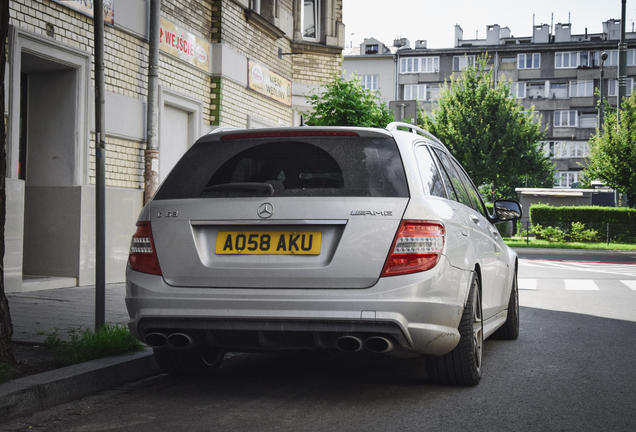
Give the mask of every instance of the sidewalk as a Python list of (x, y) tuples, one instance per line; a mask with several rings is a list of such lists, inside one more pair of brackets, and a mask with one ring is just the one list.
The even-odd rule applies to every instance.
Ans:
[[(0, 384), (0, 423), (59, 405), (96, 393), (160, 373), (151, 350), (147, 350), (135, 354), (104, 358), (66, 367)], [(47, 335), (57, 330), (58, 338), (67, 339), (67, 329), (94, 328), (95, 322), (95, 286), (86, 286), (7, 294), (14, 331), (13, 338), (14, 342), (43, 343)], [(128, 317), (124, 302), (125, 284), (111, 284), (106, 286), (106, 307), (105, 322), (126, 324)]]
[[(17, 342), (43, 343), (47, 335), (57, 330), (59, 338), (65, 339), (68, 328), (95, 328), (95, 286), (89, 286), (85, 287), (75, 287), (7, 294), (11, 316), (14, 328), (13, 340)], [(105, 319), (106, 323), (115, 323), (124, 324), (129, 320), (124, 301), (125, 291), (125, 284), (106, 284), (106, 308)]]

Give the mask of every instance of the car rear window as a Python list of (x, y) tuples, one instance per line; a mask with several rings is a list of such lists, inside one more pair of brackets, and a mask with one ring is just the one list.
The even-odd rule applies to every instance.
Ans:
[(403, 166), (396, 144), (392, 138), (342, 137), (305, 137), (300, 138), (249, 138), (224, 141), (202, 142), (195, 144), (181, 159), (168, 176), (155, 196), (154, 200), (196, 198), (260, 197), (267, 196), (332, 196), (355, 197), (408, 197), (408, 189)]

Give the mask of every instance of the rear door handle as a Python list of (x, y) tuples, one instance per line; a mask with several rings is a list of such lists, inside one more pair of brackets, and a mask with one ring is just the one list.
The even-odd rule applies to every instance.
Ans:
[(476, 224), (478, 225), (480, 224), (480, 220), (477, 216), (471, 215), (470, 216), (471, 220)]

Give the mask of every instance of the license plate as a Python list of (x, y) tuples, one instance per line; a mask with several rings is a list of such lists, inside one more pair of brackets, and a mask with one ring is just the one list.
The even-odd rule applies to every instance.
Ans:
[(230, 232), (218, 232), (216, 240), (215, 253), (219, 255), (224, 254), (251, 254), (288, 255), (319, 255), (321, 250), (321, 232), (273, 232), (234, 231)]

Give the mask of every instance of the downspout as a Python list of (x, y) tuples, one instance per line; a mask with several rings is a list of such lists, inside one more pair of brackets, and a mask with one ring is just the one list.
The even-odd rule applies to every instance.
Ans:
[(144, 205), (150, 200), (158, 187), (159, 172), (158, 123), (158, 86), (159, 64), (160, 27), (161, 7), (161, 0), (151, 0), (150, 5), (148, 79), (147, 129), (147, 144), (144, 153)]

